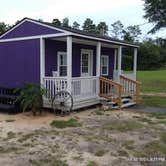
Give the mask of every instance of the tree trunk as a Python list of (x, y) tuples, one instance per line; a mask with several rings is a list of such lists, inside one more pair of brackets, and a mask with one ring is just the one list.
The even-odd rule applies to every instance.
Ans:
[(33, 116), (36, 116), (36, 111), (34, 106), (32, 104), (32, 110)]

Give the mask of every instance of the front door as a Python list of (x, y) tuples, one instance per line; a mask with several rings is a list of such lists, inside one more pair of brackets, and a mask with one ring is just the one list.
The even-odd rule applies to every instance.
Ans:
[(81, 52), (81, 76), (83, 77), (90, 76), (94, 75), (92, 74), (93, 70), (93, 52), (92, 50), (82, 49)]

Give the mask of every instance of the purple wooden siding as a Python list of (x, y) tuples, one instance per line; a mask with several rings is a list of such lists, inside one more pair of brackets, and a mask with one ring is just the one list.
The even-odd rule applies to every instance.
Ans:
[(64, 42), (59, 42), (51, 40), (45, 40), (45, 72), (46, 76), (52, 76), (52, 71), (56, 71), (57, 69), (57, 52), (60, 51), (66, 51), (66, 43)]
[(61, 32), (50, 28), (39, 25), (31, 22), (26, 21), (19, 26), (13, 30), (2, 37), (2, 39), (6, 39), (20, 37), (26, 37), (39, 35), (50, 34), (60, 33)]
[[(57, 69), (57, 52), (60, 51), (66, 51), (66, 42), (62, 42), (50, 40), (46, 40), (45, 44), (45, 53), (46, 53), (45, 57), (46, 67), (45, 65), (46, 71), (46, 76), (52, 76), (52, 71), (56, 71)], [(74, 43), (73, 46), (72, 65), (72, 76), (75, 77), (80, 77), (81, 70), (80, 72), (81, 66), (81, 49), (92, 49), (93, 51), (93, 76), (97, 75), (96, 74), (96, 47), (87, 45), (77, 44)], [(102, 46), (101, 53), (101, 54), (108, 55), (109, 57), (109, 73), (108, 78), (112, 79), (113, 78), (114, 60), (114, 49), (108, 48), (103, 48)]]
[(18, 87), (22, 86), (24, 82), (29, 82), (40, 83), (40, 43), (39, 39), (34, 39), (36, 40), (17, 41), (11, 42), (0, 43), (0, 86)]
[(101, 52), (102, 55), (108, 55), (109, 57), (109, 62), (108, 77), (109, 79), (113, 79), (113, 75), (114, 65), (114, 53), (115, 49), (111, 48), (107, 48), (103, 47), (105, 48), (102, 47)]

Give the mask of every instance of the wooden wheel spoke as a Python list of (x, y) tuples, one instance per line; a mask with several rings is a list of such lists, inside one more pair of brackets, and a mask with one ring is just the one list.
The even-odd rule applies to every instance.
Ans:
[(69, 92), (65, 91), (60, 91), (55, 95), (54, 102), (54, 106), (63, 112), (71, 111), (73, 106), (73, 99)]

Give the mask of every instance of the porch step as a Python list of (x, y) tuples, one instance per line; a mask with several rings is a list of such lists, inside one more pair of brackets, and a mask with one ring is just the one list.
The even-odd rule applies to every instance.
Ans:
[(130, 102), (128, 103), (122, 104), (122, 108), (125, 108), (133, 106), (137, 103), (135, 102)]
[[(126, 108), (132, 106), (136, 104), (137, 103), (133, 101), (131, 97), (127, 96), (129, 97), (122, 97), (122, 101), (121, 99), (122, 103), (122, 108)], [(104, 101), (103, 97), (101, 101), (103, 101), (101, 103), (106, 106), (108, 106), (113, 109), (118, 109), (118, 104), (116, 102), (106, 99)]]

